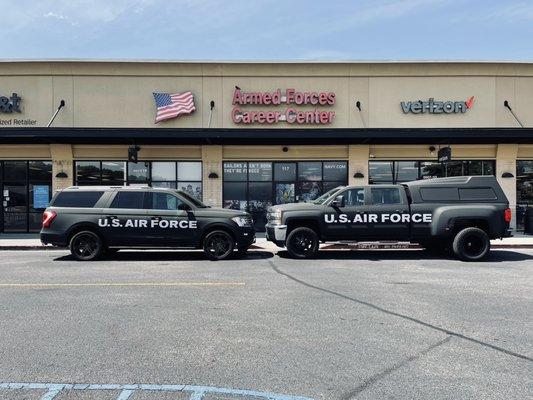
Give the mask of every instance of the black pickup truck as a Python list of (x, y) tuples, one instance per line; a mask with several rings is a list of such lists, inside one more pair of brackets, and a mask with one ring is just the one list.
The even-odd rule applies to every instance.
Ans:
[(78, 260), (94, 260), (106, 253), (111, 253), (122, 248), (203, 248), (205, 254), (209, 259), (218, 260), (230, 257), (236, 248), (242, 255), (256, 239), (251, 216), (246, 212), (210, 207), (182, 191), (145, 187), (73, 187), (59, 191), (54, 195), (49, 206), (43, 214), (42, 229), (40, 235), (42, 243), (63, 247), (69, 246), (72, 254)]
[(468, 176), (414, 181), (399, 185), (372, 185), (339, 187), (325, 194), (315, 202), (279, 205), (269, 208), (267, 215), (266, 235), (268, 240), (282, 247), (286, 247), (291, 256), (297, 258), (311, 258), (317, 254), (320, 242), (335, 241), (405, 241), (417, 243), (432, 251), (442, 251), (451, 250), (460, 260), (473, 261), (483, 259), (490, 251), (490, 239), (512, 236), (509, 227), (511, 216), (508, 200), (495, 178), (486, 176)]

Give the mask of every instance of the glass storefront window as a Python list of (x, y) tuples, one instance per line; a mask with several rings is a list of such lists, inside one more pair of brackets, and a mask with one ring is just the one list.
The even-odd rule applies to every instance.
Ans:
[(452, 161), (445, 163), (446, 167), (446, 177), (462, 176), (464, 175), (463, 170), (463, 162), (461, 161)]
[(5, 161), (3, 170), (4, 174), (4, 182), (19, 182), (23, 181), (26, 182), (27, 176), (27, 161)]
[(159, 161), (155, 162), (147, 161), (143, 161), (135, 163), (122, 161), (75, 161), (76, 180), (76, 184), (81, 185), (109, 185), (150, 186), (163, 188), (180, 189), (201, 200), (202, 200), (202, 163), (194, 161)]
[(272, 181), (272, 162), (250, 162), (248, 165), (248, 180), (251, 181), (268, 181), (266, 182)]
[(96, 161), (78, 161), (75, 168), (76, 174), (76, 182), (84, 185), (91, 184), (100, 184), (100, 162)]
[(275, 204), (282, 204), (291, 203), (295, 202), (295, 183), (276, 183), (275, 188)]
[(301, 202), (309, 202), (316, 199), (322, 194), (322, 187), (320, 182), (307, 181), (309, 182), (298, 182), (298, 189), (300, 194), (298, 200)]
[(436, 162), (420, 162), (420, 179), (430, 179), (442, 177), (444, 176), (444, 171), (443, 164)]
[(114, 185), (117, 184), (122, 185), (125, 179), (126, 173), (125, 175), (126, 167), (126, 162), (116, 161), (103, 161), (101, 167), (102, 176), (101, 178), (103, 184), (110, 184)]
[(176, 181), (176, 162), (152, 162), (152, 181)]
[(149, 162), (138, 162), (136, 163), (128, 162), (128, 182), (147, 182), (149, 179), (149, 166), (150, 166)]
[(343, 181), (347, 180), (347, 162), (323, 162), (323, 181)]
[(395, 178), (397, 182), (406, 182), (418, 179), (419, 175), (419, 163), (411, 161), (400, 161), (396, 163), (395, 174)]
[(224, 194), (224, 208), (227, 208), (239, 210), (245, 210), (247, 206), (247, 184), (244, 182), (224, 182), (223, 186)]
[(322, 162), (298, 162), (298, 181), (322, 181)]
[(369, 179), (370, 183), (393, 183), (393, 162), (389, 161), (373, 161), (369, 163)]
[(225, 208), (229, 208), (245, 210), (252, 214), (255, 228), (260, 231), (264, 229), (266, 210), (271, 204), (283, 204), (297, 202), (311, 201), (317, 198), (324, 192), (324, 187), (329, 189), (348, 184), (348, 163), (344, 161), (282, 161), (278, 162), (264, 161), (235, 162), (230, 161), (224, 163), (223, 202)]
[(29, 161), (29, 181), (50, 181), (52, 178), (52, 161)]
[(3, 203), (0, 209), (0, 231), (7, 232), (38, 232), (41, 227), (41, 218), (43, 210), (48, 206), (52, 193), (52, 161), (32, 161), (0, 161), (0, 185), (0, 191)]
[(178, 189), (187, 193), (191, 196), (200, 200), (202, 199), (202, 186), (201, 182), (178, 182), (178, 186), (177, 187)]
[(224, 181), (247, 181), (248, 177), (247, 170), (248, 166), (246, 162), (228, 162), (224, 164)]
[(495, 161), (491, 160), (457, 160), (446, 163), (442, 163), (431, 161), (369, 161), (369, 180), (370, 184), (387, 183), (395, 184), (420, 179), (429, 179), (449, 176), (482, 175), (494, 175), (495, 165)]
[(296, 163), (274, 163), (274, 179), (277, 181), (296, 181)]
[(202, 162), (177, 162), (178, 174), (178, 181), (202, 181)]

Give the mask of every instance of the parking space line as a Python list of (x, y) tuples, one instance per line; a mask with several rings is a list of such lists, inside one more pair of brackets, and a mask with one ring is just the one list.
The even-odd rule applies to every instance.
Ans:
[(116, 400), (127, 400), (131, 397), (134, 392), (134, 390), (124, 389), (117, 398)]
[(200, 287), (245, 286), (246, 282), (93, 282), (71, 283), (66, 282), (64, 283), (39, 283), (0, 283), (0, 288), (31, 288), (33, 287), (38, 288), (87, 287)]
[(121, 392), (116, 400), (127, 400), (137, 391), (141, 392), (182, 393), (191, 393), (190, 400), (202, 400), (205, 394), (221, 394), (231, 396), (239, 399), (248, 398), (271, 400), (314, 400), (308, 397), (296, 396), (242, 389), (221, 388), (208, 386), (174, 385), (134, 384), (129, 385), (111, 384), (94, 384), (42, 383), (0, 382), (0, 390), (4, 389), (11, 390), (34, 390), (38, 389), (47, 390), (40, 400), (52, 400), (63, 390), (86, 391), (93, 391), (120, 390)]

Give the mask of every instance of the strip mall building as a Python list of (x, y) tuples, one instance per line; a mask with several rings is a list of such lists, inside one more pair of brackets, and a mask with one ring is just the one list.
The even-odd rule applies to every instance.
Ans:
[[(210, 205), (246, 209), (254, 215), (259, 230), (264, 223), (264, 209), (272, 204), (310, 200), (341, 184), (391, 183), (445, 176), (474, 175), (496, 175), (514, 209), (513, 226), (520, 228), (521, 211), (533, 198), (533, 63), (457, 62), (379, 63), (114, 62), (0, 61), (0, 184), (4, 200), (0, 212), (0, 232), (30, 232), (40, 229), (40, 215), (54, 190), (72, 185), (150, 185), (185, 189)], [(193, 94), (195, 111), (157, 123), (154, 93), (181, 93), (189, 91)], [(442, 147), (451, 147), (451, 160), (439, 163), (437, 155)], [(138, 145), (138, 162), (128, 162), (128, 148)], [(61, 101), (66, 101), (50, 128), (46, 127)], [(520, 126), (508, 107), (525, 126)]]

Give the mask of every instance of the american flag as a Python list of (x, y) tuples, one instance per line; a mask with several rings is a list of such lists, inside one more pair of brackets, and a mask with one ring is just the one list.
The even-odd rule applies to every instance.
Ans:
[(157, 111), (155, 121), (156, 123), (177, 117), (182, 114), (188, 114), (195, 111), (194, 98), (192, 92), (188, 91), (187, 92), (171, 94), (165, 93), (153, 93), (156, 104)]

